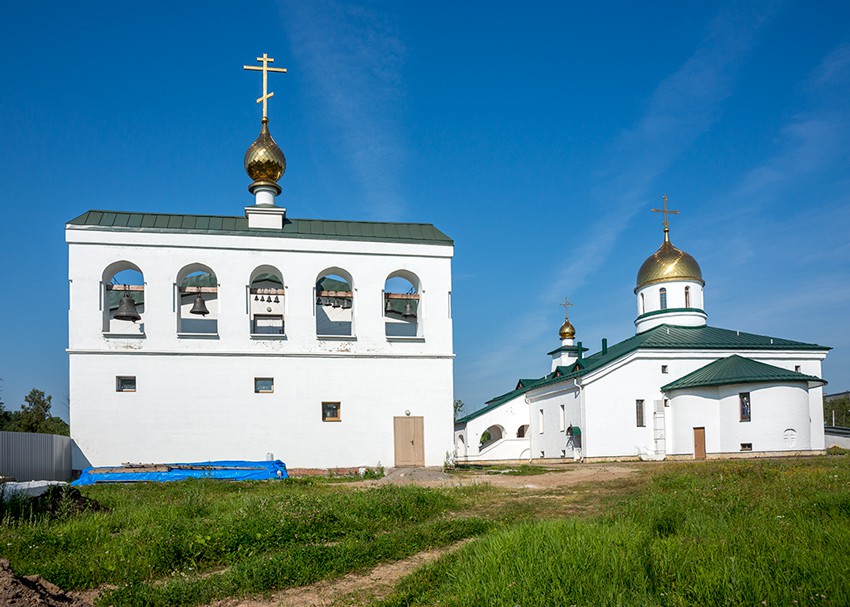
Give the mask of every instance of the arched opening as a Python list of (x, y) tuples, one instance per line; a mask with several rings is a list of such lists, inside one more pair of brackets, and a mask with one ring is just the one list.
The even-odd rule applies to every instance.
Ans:
[(495, 443), (503, 438), (503, 428), (498, 425), (493, 425), (484, 430), (481, 435), (479, 449), (484, 448)]
[(177, 312), (177, 331), (181, 334), (212, 335), (217, 334), (219, 312), (217, 279), (214, 272), (208, 267), (202, 264), (193, 264), (182, 268), (177, 277), (177, 299), (179, 306)]
[(421, 335), (420, 310), (420, 285), (418, 277), (413, 273), (403, 270), (399, 270), (389, 275), (385, 281), (384, 298), (385, 336), (390, 337), (415, 337)]
[(666, 288), (662, 287), (659, 292), (660, 298), (660, 309), (663, 309), (661, 310), (667, 309), (667, 293)]
[(121, 261), (110, 265), (104, 272), (102, 277), (103, 293), (103, 333), (109, 333), (129, 335), (137, 335), (144, 334), (144, 314), (145, 306), (144, 277), (142, 272), (136, 265), (126, 261)]
[(690, 288), (689, 286), (685, 286), (684, 291), (684, 297), (685, 305), (686, 309), (691, 307), (690, 292)]
[(248, 288), (250, 323), (250, 330), (252, 335), (284, 335), (284, 329), (285, 291), (281, 272), (273, 266), (264, 265), (255, 269), (251, 276), (250, 284)]
[(526, 437), (529, 429), (529, 424), (524, 424), (526, 425), (521, 425), (518, 429), (516, 435), (517, 438), (522, 438)]
[(315, 287), (315, 302), (316, 332), (318, 337), (329, 336), (353, 336), (353, 316), (354, 302), (353, 282), (350, 274), (339, 268), (329, 268), (318, 276)]
[(645, 313), (645, 300), (644, 293), (640, 293), (640, 307), (639, 314), (641, 315)]
[(456, 457), (464, 457), (467, 455), (465, 441), (463, 435), (458, 435), (456, 442)]

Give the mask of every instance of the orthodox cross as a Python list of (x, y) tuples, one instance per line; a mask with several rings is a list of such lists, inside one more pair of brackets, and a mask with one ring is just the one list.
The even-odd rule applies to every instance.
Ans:
[(258, 57), (257, 61), (262, 62), (262, 67), (256, 66), (243, 66), (244, 70), (262, 71), (263, 75), (263, 95), (255, 101), (258, 103), (262, 102), (263, 106), (263, 112), (262, 117), (264, 121), (268, 121), (267, 114), (267, 102), (269, 98), (273, 97), (274, 93), (268, 91), (268, 72), (274, 72), (287, 73), (287, 68), (270, 68), (268, 64), (274, 62), (274, 59), (269, 57), (265, 52), (262, 57)]
[(558, 304), (563, 307), (564, 307), (565, 311), (565, 318), (568, 318), (568, 308), (573, 306), (574, 304), (569, 302), (568, 297), (565, 297), (564, 301), (562, 304)]
[(665, 232), (669, 230), (669, 225), (668, 214), (679, 214), (679, 210), (669, 210), (667, 207), (667, 197), (665, 194), (663, 197), (663, 209), (651, 209), (652, 212), (660, 213), (664, 213), (664, 218), (663, 223), (665, 230)]

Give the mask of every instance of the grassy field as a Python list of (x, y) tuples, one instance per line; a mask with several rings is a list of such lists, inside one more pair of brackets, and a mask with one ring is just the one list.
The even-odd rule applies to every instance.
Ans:
[(407, 605), (570, 606), (814, 605), (850, 605), (850, 458), (843, 456), (799, 460), (715, 462), (671, 465), (652, 475), (649, 484), (608, 504), (598, 516), (525, 523), (502, 528), (404, 579), (397, 594), (378, 604), (384, 607)]
[(497, 488), (481, 485), (436, 489), (386, 485), (366, 489), (320, 479), (259, 483), (223, 483), (215, 481), (89, 487), (84, 492), (109, 510), (53, 517), (0, 513), (0, 558), (8, 558), (17, 574), (40, 574), (66, 590), (99, 588), (101, 605), (200, 605), (220, 598), (249, 596), (360, 571), (473, 536), (479, 539), (404, 578), (394, 594), (375, 603), (384, 607), (408, 605), (486, 606), (603, 605), (850, 605), (850, 457), (841, 455), (793, 460), (712, 462), (694, 464), (634, 465), (638, 471), (632, 478), (602, 485)]
[(445, 491), (388, 485), (368, 490), (353, 490), (337, 483), (292, 480), (268, 483), (224, 483), (216, 481), (194, 481), (164, 484), (106, 485), (87, 488), (84, 494), (110, 509), (106, 512), (86, 513), (58, 519), (6, 516), (0, 525), (0, 557), (7, 558), (17, 574), (39, 574), (66, 590), (115, 586), (100, 595), (99, 604), (130, 605), (196, 605), (219, 598), (262, 593), (274, 589), (311, 583), (317, 580), (367, 568), (485, 532), (492, 524), (482, 518), (448, 516), (454, 510), (463, 509), (486, 488)]

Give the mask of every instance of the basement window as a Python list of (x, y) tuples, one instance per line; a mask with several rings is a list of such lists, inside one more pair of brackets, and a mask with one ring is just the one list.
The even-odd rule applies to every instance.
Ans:
[(254, 378), (254, 393), (274, 393), (274, 378)]
[(136, 376), (116, 376), (116, 392), (136, 392)]
[(337, 402), (322, 402), (322, 421), (327, 422), (336, 422), (341, 421), (341, 403)]
[(740, 446), (740, 450), (743, 451), (752, 451), (752, 443), (741, 443)]

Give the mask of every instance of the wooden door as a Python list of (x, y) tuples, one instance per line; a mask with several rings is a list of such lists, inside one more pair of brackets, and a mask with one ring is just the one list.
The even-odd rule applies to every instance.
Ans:
[(694, 428), (694, 460), (706, 460), (705, 437), (705, 427)]
[(394, 417), (395, 467), (424, 466), (424, 417), (408, 417)]

